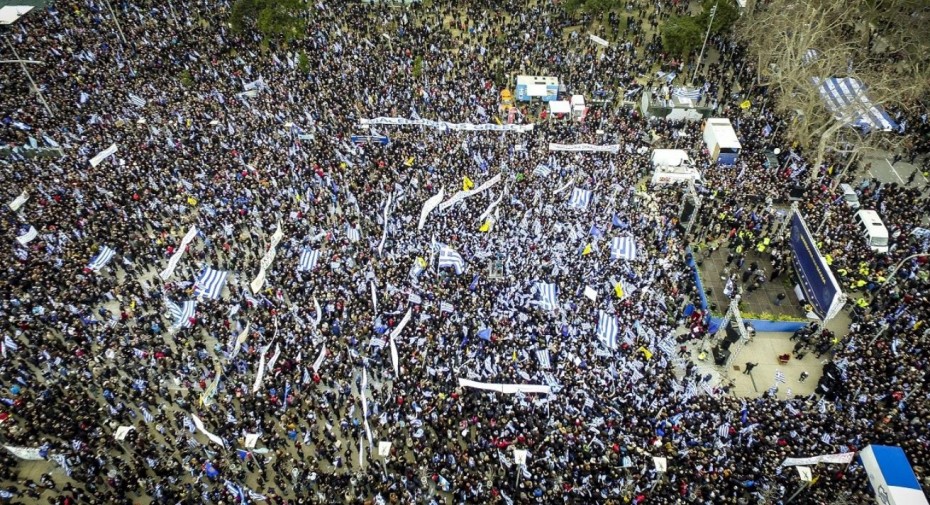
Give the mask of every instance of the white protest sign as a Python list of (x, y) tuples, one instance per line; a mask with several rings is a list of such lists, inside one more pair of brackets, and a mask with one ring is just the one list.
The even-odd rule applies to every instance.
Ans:
[(808, 482), (812, 481), (812, 472), (810, 467), (804, 466), (797, 466), (796, 468), (802, 481)]
[(514, 460), (517, 465), (526, 465), (526, 462), (528, 451), (519, 449), (514, 449), (513, 454), (514, 452)]
[(119, 426), (115, 433), (115, 439), (121, 441), (125, 439), (129, 432), (135, 429), (133, 426)]
[(387, 441), (379, 441), (378, 450), (378, 455), (382, 457), (388, 457), (390, 454), (392, 443)]
[(247, 448), (254, 448), (257, 443), (260, 434), (246, 433), (245, 436), (244, 446)]

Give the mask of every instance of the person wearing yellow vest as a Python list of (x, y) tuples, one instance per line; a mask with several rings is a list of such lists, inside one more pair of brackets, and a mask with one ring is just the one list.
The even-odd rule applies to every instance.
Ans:
[(861, 308), (865, 308), (868, 306), (868, 302), (863, 298), (861, 297), (856, 301), (856, 305), (860, 307)]
[(766, 246), (765, 244), (760, 242), (757, 246), (756, 248), (757, 252), (762, 253), (764, 253)]
[(833, 259), (831, 255), (830, 254), (826, 254), (824, 257), (825, 260), (828, 266), (831, 265), (832, 265)]

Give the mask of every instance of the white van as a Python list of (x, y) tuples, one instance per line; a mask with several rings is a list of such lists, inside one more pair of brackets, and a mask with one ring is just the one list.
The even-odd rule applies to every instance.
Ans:
[(849, 184), (840, 184), (839, 187), (844, 201), (847, 205), (853, 209), (859, 209), (860, 205), (857, 193), (855, 191)]
[(868, 244), (873, 251), (881, 253), (887, 253), (889, 249), (889, 234), (887, 229), (876, 211), (872, 210), (859, 210), (855, 215), (855, 220), (860, 230), (861, 235), (866, 238)]

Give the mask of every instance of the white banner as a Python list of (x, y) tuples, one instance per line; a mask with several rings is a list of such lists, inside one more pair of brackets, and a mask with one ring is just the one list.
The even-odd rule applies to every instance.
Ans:
[(781, 466), (797, 466), (802, 465), (806, 466), (811, 465), (815, 465), (820, 463), (835, 464), (848, 464), (852, 462), (855, 457), (856, 452), (850, 452), (846, 453), (831, 454), (819, 456), (802, 458), (787, 458), (782, 462)]
[(325, 344), (320, 352), (319, 357), (314, 361), (313, 368), (315, 374), (323, 362), (325, 358), (327, 350)]
[(13, 200), (9, 205), (10, 209), (15, 212), (29, 199), (29, 196), (24, 190), (20, 195)]
[(393, 366), (395, 373), (395, 377), (399, 377), (399, 357), (398, 353), (394, 339), (393, 334), (389, 338), (390, 342), (392, 361)]
[(619, 144), (605, 145), (583, 144), (567, 144), (549, 143), (549, 151), (578, 152), (607, 152), (613, 154), (617, 154), (620, 148)]
[(466, 191), (458, 191), (453, 197), (439, 205), (439, 209), (443, 211), (462, 200), (480, 193), (488, 189), (500, 181), (502, 176), (503, 175), (499, 174), (487, 181), (480, 186), (472, 190)]
[(376, 125), (374, 124), (404, 126), (408, 125), (413, 126), (425, 126), (437, 129), (459, 131), (482, 131), (505, 132), (512, 132), (525, 133), (533, 130), (534, 124), (502, 124), (504, 125), (490, 124), (453, 123), (423, 119), (411, 119), (395, 117), (379, 117), (371, 119), (360, 119), (360, 125)]
[(17, 457), (21, 459), (28, 460), (42, 460), (46, 459), (40, 455), (40, 448), (32, 448), (11, 446), (5, 445), (4, 448)]
[(398, 325), (392, 332), (390, 335), (391, 339), (398, 337), (408, 323), (411, 317), (412, 313), (412, 309), (408, 309), (408, 310), (404, 317)]
[(379, 257), (382, 253), (384, 244), (386, 240), (386, 236), (388, 231), (389, 219), (389, 213), (393, 198), (393, 192), (388, 198), (384, 208), (383, 221), (383, 235), (378, 247), (378, 251)]
[(36, 238), (38, 233), (34, 227), (30, 225), (28, 230), (24, 235), (18, 236), (16, 240), (21, 244), (25, 245)]
[(458, 378), (459, 387), (466, 387), (510, 394), (514, 394), (518, 392), (527, 393), (536, 393), (551, 394), (551, 387), (546, 385), (526, 385), (512, 384), (482, 383), (467, 379)]
[(425, 223), (426, 219), (429, 214), (434, 208), (440, 204), (444, 196), (444, 188), (441, 188), (440, 192), (435, 195), (427, 200), (424, 204), (421, 210), (421, 213), (418, 225), (418, 230), (422, 230)]
[(257, 433), (246, 433), (244, 439), (244, 446), (247, 448), (255, 448), (260, 435)]
[(314, 295), (314, 303), (315, 309), (317, 316), (314, 322), (314, 325), (317, 326), (319, 325), (322, 319), (322, 313), (321, 308), (317, 300)]
[(274, 233), (273, 233), (269, 247), (262, 259), (260, 263), (260, 269), (254, 280), (250, 283), (250, 287), (253, 293), (258, 293), (261, 289), (264, 283), (266, 270), (274, 260), (276, 253), (276, 247), (284, 235), (279, 222)]
[(92, 167), (97, 167), (103, 160), (117, 152), (117, 146), (114, 142), (111, 146), (97, 154), (97, 155), (90, 159), (89, 162)]
[(609, 46), (609, 42), (604, 39), (599, 37), (592, 34), (589, 34), (589, 40), (595, 43), (604, 47), (608, 47)]
[(485, 219), (489, 216), (492, 210), (501, 202), (506, 191), (506, 186), (504, 191), (502, 191), (500, 197), (489, 205), (489, 206), (482, 215), (478, 218), (477, 222), (483, 223)]
[(163, 280), (167, 280), (172, 274), (187, 247), (197, 234), (198, 231), (196, 226), (192, 225), (188, 232), (183, 238), (181, 244), (169, 260), (168, 266), (159, 275)]
[(196, 427), (213, 442), (221, 446), (225, 449), (226, 448), (225, 443), (223, 439), (212, 433), (206, 430), (202, 421), (195, 415), (191, 413), (191, 416)]

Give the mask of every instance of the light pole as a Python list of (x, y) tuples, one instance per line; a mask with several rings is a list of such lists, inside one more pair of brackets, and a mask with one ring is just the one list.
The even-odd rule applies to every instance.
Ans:
[(702, 62), (703, 56), (712, 26), (715, 16), (717, 8), (717, 0), (714, 5), (711, 9), (711, 14), (710, 19), (701, 50), (695, 69), (692, 75), (691, 82), (692, 86)]
[(116, 15), (111, 6), (109, 0), (104, 0), (117, 28), (120, 39), (125, 46), (127, 43)]
[(32, 87), (36, 92), (41, 103), (50, 117), (54, 117), (54, 114), (50, 106), (47, 102), (40, 88), (36, 84), (26, 66), (25, 63), (33, 63), (35, 64), (42, 63), (37, 61), (20, 59), (18, 54), (15, 48), (8, 38), (6, 38), (7, 45), (13, 53), (15, 59), (11, 60), (2, 60), (0, 63), (19, 63)]
[(918, 253), (906, 257), (899, 262), (889, 274), (886, 279), (882, 284), (876, 291), (876, 295), (880, 291), (893, 279), (894, 279), (897, 272), (907, 261), (920, 257), (930, 257), (930, 253)]

